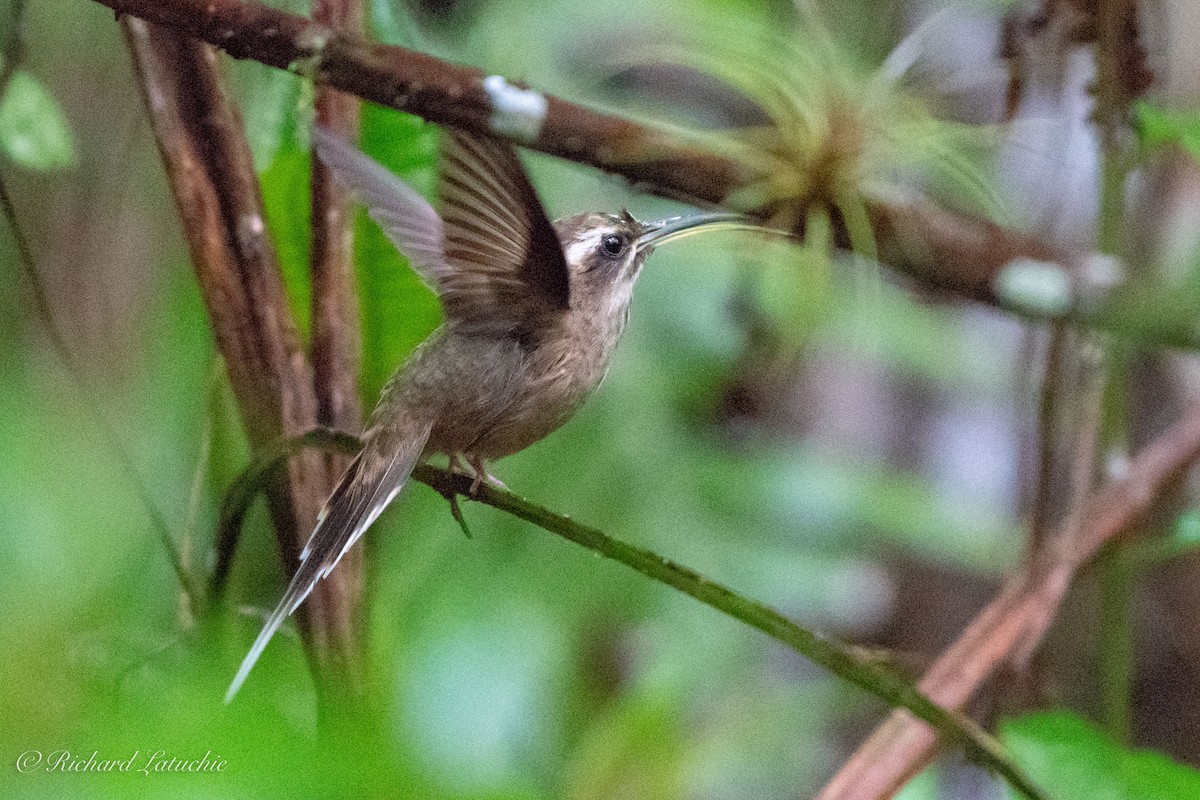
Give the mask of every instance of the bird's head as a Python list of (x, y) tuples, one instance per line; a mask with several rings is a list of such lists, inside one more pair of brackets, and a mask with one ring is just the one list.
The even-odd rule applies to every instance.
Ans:
[(554, 223), (570, 275), (572, 303), (575, 307), (591, 306), (600, 311), (604, 305), (612, 312), (628, 308), (632, 290), (647, 257), (658, 245), (704, 229), (753, 227), (745, 216), (727, 213), (706, 213), (676, 217), (654, 222), (641, 222), (625, 210), (618, 214), (585, 212), (558, 220)]

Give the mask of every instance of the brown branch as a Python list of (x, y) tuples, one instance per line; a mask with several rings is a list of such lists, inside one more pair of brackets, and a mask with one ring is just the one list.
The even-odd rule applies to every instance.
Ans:
[[(348, 191), (318, 159), (312, 163), (312, 248), (311, 265), (312, 287), (312, 354), (318, 423), (341, 430), (359, 430), (363, 413), (356, 384), (361, 351), (353, 264), (353, 216)], [(325, 86), (319, 86), (315, 98), (316, 125), (352, 143), (357, 143), (360, 118), (358, 98)], [(313, 11), (315, 20), (332, 28), (358, 34), (362, 31), (364, 20), (362, 4), (357, 0), (316, 0)]]
[[(316, 418), (311, 373), (296, 334), (273, 245), (265, 227), (260, 192), (239, 117), (221, 82), (214, 49), (173, 31), (128, 18), (123, 23), (143, 97), (184, 228), (196, 275), (250, 444), (257, 451), (282, 437), (310, 429)], [(315, 591), (300, 622), (318, 684), (344, 697), (354, 685), (356, 608), (347, 586), (357, 586), (358, 575), (341, 569)], [(269, 505), (285, 566), (290, 569), (335, 478), (314, 453), (292, 462), (268, 494)]]
[[(983, 610), (922, 678), (918, 689), (944, 708), (961, 708), (999, 667), (1036, 649), (1053, 618), (1060, 598), (1078, 569), (1093, 558), (1104, 545), (1140, 525), (1161, 498), (1200, 457), (1200, 403), (1195, 404), (1180, 419), (1134, 458), (1125, 478), (1113, 482), (1091, 498), (1074, 537), (1061, 528), (1049, 541), (1058, 545), (1045, 548), (1037, 559), (1011, 578), (998, 596)], [(931, 729), (904, 713), (895, 713), (873, 733), (817, 797), (821, 800), (864, 800), (891, 796), (936, 755), (939, 745)], [(1064, 526), (1077, 524), (1068, 518)]]
[[(1055, 438), (1061, 424), (1066, 418), (1066, 387), (1070, 385), (1066, 367), (1076, 352), (1074, 332), (1057, 322), (1046, 331), (1045, 356), (1038, 395), (1037, 431), (1019, 474), (1031, 476), (1026, 488), (1029, 522), (1024, 547), (1024, 565), (1028, 567), (1038, 561), (1047, 548), (1057, 514), (1061, 512), (1062, 481), (1056, 469), (1060, 450)], [(1002, 712), (1012, 712), (1015, 708), (1040, 707), (1044, 692), (1045, 666), (1039, 652), (1033, 651), (1023, 659), (1010, 658), (996, 676), (994, 694)], [(1030, 350), (1036, 349), (1039, 330), (1028, 332)], [(1086, 495), (1075, 498), (1081, 504), (1088, 499)]]
[(1054, 324), (1049, 331), (1037, 414), (1036, 459), (1032, 487), (1032, 503), (1026, 547), (1027, 558), (1033, 560), (1041, 552), (1051, 531), (1054, 508), (1055, 467), (1056, 461), (1055, 431), (1060, 420), (1065, 382), (1063, 368), (1071, 338), (1063, 325)]
[[(680, 131), (642, 124), (579, 106), (548, 94), (535, 94), (546, 101), (545, 114), (534, 136), (494, 123), (495, 107), (483, 82), (485, 73), (399, 47), (371, 43), (358, 36), (247, 0), (96, 0), (114, 10), (162, 24), (220, 47), (230, 55), (308, 74), (321, 83), (392, 108), (420, 115), (428, 120), (510, 140), (535, 149), (624, 176), (641, 189), (703, 205), (724, 203), (733, 191), (764, 177), (746, 160), (716, 148), (712, 141), (686, 137)], [(915, 196), (874, 202), (870, 208), (876, 241), (886, 264), (935, 289), (1002, 307), (1034, 318), (1058, 314), (1080, 323), (1101, 326), (1138, 323), (1137, 315), (1119, 315), (1093, 301), (1085, 304), (1072, 297), (1068, 308), (1048, 311), (998, 292), (997, 278), (1015, 259), (1043, 262), (1072, 276), (1086, 275), (1090, 253), (1064, 251), (1040, 240)], [(1178, 346), (1200, 348), (1200, 336), (1190, 324), (1167, 330), (1143, 330), (1141, 335)]]
[[(311, 252), (312, 318), (311, 351), (317, 423), (338, 429), (357, 431), (362, 428), (362, 408), (358, 387), (361, 348), (356, 277), (353, 258), (353, 208), (348, 190), (323, 163), (314, 157), (311, 168)], [(315, 124), (353, 143), (357, 143), (360, 125), (360, 100), (326, 86), (318, 86), (315, 101)], [(315, 19), (334, 28), (360, 34), (365, 20), (361, 0), (317, 0), (312, 8)], [(362, 607), (363, 551), (356, 547), (344, 556), (338, 570), (347, 572), (340, 579), (346, 608), (353, 610)], [(321, 456), (327, 475), (336, 480), (349, 466), (351, 456), (328, 452)]]
[(1003, 303), (994, 290), (996, 277), (1005, 266), (1019, 259), (1066, 265), (1073, 271), (1078, 268), (1079, 255), (1073, 256), (1037, 237), (1011, 231), (985, 220), (968, 218), (925, 198), (915, 196), (907, 200), (877, 205), (871, 210), (883, 260), (921, 282), (958, 296), (998, 305)]
[[(249, 58), (271, 66), (311, 74), (317, 81), (379, 104), (418, 115), (430, 121), (493, 136), (491, 99), (481, 83), (485, 73), (403, 48), (371, 43), (359, 36), (247, 0), (99, 0), (116, 11), (158, 23), (220, 47), (236, 58)], [(681, 141), (678, 133), (658, 130), (545, 95), (549, 107), (535, 141), (518, 141), (541, 151), (605, 169), (668, 193), (705, 203), (720, 203), (731, 189), (745, 183), (746, 171), (735, 161)]]

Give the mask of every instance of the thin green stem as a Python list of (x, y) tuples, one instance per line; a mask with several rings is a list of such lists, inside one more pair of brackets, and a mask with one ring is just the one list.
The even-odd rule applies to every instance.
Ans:
[[(730, 589), (649, 550), (630, 545), (511, 494), (485, 486), (474, 499), (507, 512), (623, 564), (648, 577), (672, 587), (729, 616), (763, 632), (840, 677), (887, 702), (890, 706), (904, 708), (936, 729), (942, 736), (964, 747), (970, 757), (1001, 775), (1014, 787), (1029, 798), (1043, 797), (1040, 791), (1007, 754), (1001, 744), (965, 715), (936, 705), (911, 684), (875, 662), (868, 660), (854, 648), (798, 625), (767, 606), (744, 597)], [(456, 480), (455, 492), (468, 495), (470, 480), (423, 465), (413, 472), (416, 479), (442, 492)]]
[[(652, 579), (672, 587), (741, 622), (759, 630), (845, 680), (884, 700), (890, 706), (904, 708), (937, 730), (946, 739), (962, 746), (969, 757), (1000, 775), (1025, 797), (1044, 800), (1045, 795), (1010, 757), (999, 742), (965, 714), (938, 706), (911, 684), (856, 648), (798, 625), (776, 611), (649, 550), (631, 545), (486, 483), (472, 493), (472, 478), (425, 464), (415, 467), (411, 477), (430, 487), (449, 500), (458, 496), (494, 507), (623, 564)], [(221, 512), (222, 528), (217, 537), (233, 552), (241, 519), (268, 476), (280, 467), (286, 455), (306, 445), (354, 453), (361, 445), (354, 436), (325, 429), (318, 429), (282, 443), (256, 459), (231, 486), (224, 499)]]
[(1098, 230), (1098, 245), (1101, 252), (1110, 255), (1118, 255), (1121, 247), (1121, 234), (1124, 215), (1124, 194), (1129, 165), (1122, 136), (1127, 127), (1127, 108), (1121, 85), (1121, 10), (1125, 0), (1099, 0), (1096, 12), (1098, 29), (1095, 47), (1096, 83), (1095, 118), (1099, 131), (1101, 154), (1101, 176)]
[[(1135, 626), (1132, 608), (1136, 583), (1138, 554), (1130, 539), (1121, 539), (1111, 543), (1101, 556), (1097, 565), (1099, 588), (1099, 673), (1102, 723), (1111, 737), (1120, 742), (1128, 741), (1131, 728), (1131, 702), (1135, 655), (1134, 644)], [(1115, 343), (1110, 349), (1108, 361), (1109, 381), (1105, 401), (1105, 415), (1100, 435), (1106, 452), (1120, 454), (1128, 451), (1125, 423), (1130, 417), (1129, 400), (1124, 381), (1119, 378), (1126, 375), (1132, 354), (1128, 347)]]

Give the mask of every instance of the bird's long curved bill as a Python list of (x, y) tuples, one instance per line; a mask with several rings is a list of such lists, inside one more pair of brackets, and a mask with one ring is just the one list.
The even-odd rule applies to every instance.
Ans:
[(722, 230), (747, 230), (783, 234), (755, 222), (752, 218), (738, 213), (705, 213), (674, 217), (659, 221), (645, 223), (643, 232), (636, 241), (636, 245), (639, 250), (649, 247), (654, 247), (695, 233)]

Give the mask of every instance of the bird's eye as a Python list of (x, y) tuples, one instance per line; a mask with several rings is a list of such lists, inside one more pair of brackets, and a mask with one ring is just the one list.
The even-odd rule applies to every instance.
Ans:
[(622, 254), (626, 247), (626, 241), (624, 237), (615, 234), (611, 234), (604, 237), (601, 241), (601, 248), (608, 256), (618, 256)]

